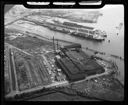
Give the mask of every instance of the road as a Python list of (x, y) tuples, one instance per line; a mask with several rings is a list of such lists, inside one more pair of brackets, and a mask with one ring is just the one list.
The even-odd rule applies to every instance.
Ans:
[(11, 91), (7, 96), (8, 97), (13, 96), (18, 93), (18, 87), (17, 82), (17, 78), (15, 74), (15, 67), (13, 59), (13, 54), (12, 56), (11, 48), (8, 48), (9, 60), (8, 59), (9, 63), (9, 69), (10, 67), (9, 72), (11, 79), (10, 77)]
[(14, 58), (14, 55), (12, 49), (10, 47), (10, 58), (12, 63), (12, 67), (13, 67), (12, 71), (14, 75), (13, 75), (15, 79), (14, 83), (15, 83), (16, 86), (15, 87), (16, 92), (18, 92), (19, 88), (18, 90), (18, 82), (17, 78), (16, 69)]

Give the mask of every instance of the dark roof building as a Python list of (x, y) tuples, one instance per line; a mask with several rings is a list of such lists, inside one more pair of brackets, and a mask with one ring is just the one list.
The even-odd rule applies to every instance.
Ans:
[(68, 59), (62, 58), (64, 59), (56, 59), (57, 64), (62, 70), (66, 75), (69, 81), (76, 81), (82, 79), (86, 78), (85, 77), (85, 74), (81, 73), (78, 68), (76, 68), (74, 64), (70, 61)]
[(74, 44), (65, 46), (63, 47), (67, 49), (70, 48), (81, 48), (81, 44), (76, 44), (78, 43)]
[(99, 74), (104, 72), (105, 71), (103, 67), (97, 63), (94, 59), (92, 59), (81, 51), (78, 52), (73, 50), (74, 51), (69, 50), (63, 51), (65, 50), (62, 50), (65, 55), (65, 57), (62, 57), (59, 59), (56, 58), (56, 62), (57, 64), (62, 70), (66, 75), (69, 81), (75, 81), (80, 80), (86, 78), (86, 76), (98, 74), (99, 72)]

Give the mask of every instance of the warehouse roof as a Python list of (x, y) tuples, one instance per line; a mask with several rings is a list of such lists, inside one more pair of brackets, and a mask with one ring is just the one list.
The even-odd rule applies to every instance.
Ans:
[(81, 44), (79, 44), (75, 43), (77, 44), (73, 44), (65, 46), (63, 47), (65, 48), (81, 48)]
[[(84, 79), (86, 75), (90, 75), (93, 74), (93, 75), (97, 73), (101, 73), (105, 71), (103, 67), (98, 64), (95, 60), (88, 57), (84, 57), (87, 55), (85, 54), (84, 56), (80, 54), (80, 52), (73, 51), (69, 50), (68, 52), (68, 49), (65, 53), (65, 57), (62, 58), (58, 60), (56, 60), (60, 67), (61, 67), (63, 72), (65, 72), (65, 73), (69, 79), (70, 81), (74, 81), (82, 79)], [(76, 54), (74, 53), (71, 52), (76, 52)], [(83, 60), (82, 58), (83, 56)]]

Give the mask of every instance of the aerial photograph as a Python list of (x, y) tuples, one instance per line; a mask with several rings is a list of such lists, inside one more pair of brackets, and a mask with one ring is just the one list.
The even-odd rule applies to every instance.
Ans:
[(6, 101), (123, 101), (124, 99), (124, 5), (105, 5), (104, 7), (97, 9), (61, 9), (63, 8), (55, 9), (42, 9), (35, 9), (27, 8), (22, 5), (8, 5), (10, 4), (4, 6), (4, 96)]

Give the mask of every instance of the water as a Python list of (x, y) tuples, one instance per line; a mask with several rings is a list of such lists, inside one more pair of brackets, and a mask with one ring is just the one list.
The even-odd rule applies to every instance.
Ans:
[[(90, 24), (90, 25), (94, 26), (99, 29), (104, 30), (107, 32), (107, 39), (106, 37), (105, 41), (101, 42), (94, 41), (80, 38), (68, 35), (63, 33), (57, 32), (50, 30), (47, 28), (40, 26), (34, 26), (34, 31), (35, 30), (37, 30), (37, 34), (41, 34), (42, 36), (52, 38), (54, 36), (55, 40), (56, 38), (59, 39), (64, 40), (72, 42), (80, 43), (83, 46), (81, 47), (86, 47), (103, 52), (105, 52), (107, 54), (111, 54), (123, 57), (124, 59), (124, 26), (120, 30), (118, 30), (114, 27), (119, 26), (120, 23), (123, 23), (123, 26), (124, 24), (124, 9), (122, 5), (108, 5), (103, 8), (98, 10), (104, 15), (102, 16), (100, 16), (97, 23)], [(111, 59), (116, 62), (120, 71), (120, 74), (119, 79), (124, 85), (124, 61), (122, 60), (117, 59), (108, 57), (110, 59)], [(89, 23), (79, 23), (86, 26), (89, 25), (87, 24)], [(27, 27), (32, 28), (31, 26), (27, 26), (27, 24), (25, 24), (26, 29), (27, 31)], [(87, 52), (84, 48), (83, 50), (86, 52)], [(92, 54), (90, 51), (88, 54)], [(117, 32), (119, 32), (118, 36), (117, 33)], [(107, 41), (110, 40), (110, 43)], [(77, 10), (80, 11), (82, 10)], [(33, 29), (31, 29), (32, 30), (33, 32)], [(84, 10), (83, 11), (84, 13)]]
[[(58, 32), (52, 31), (46, 28), (42, 28), (41, 26), (41, 30), (43, 31), (43, 35), (45, 35), (47, 37), (52, 37), (63, 40), (74, 42), (80, 43), (83, 46), (81, 47), (86, 47), (97, 50), (103, 52), (107, 53), (108, 54), (112, 54), (120, 56), (124, 58), (124, 26), (121, 29), (122, 30), (118, 30), (114, 27), (118, 26), (122, 21), (123, 25), (124, 25), (124, 10), (123, 6), (114, 6), (110, 5), (112, 6), (106, 6), (102, 9), (100, 9), (100, 12), (103, 13), (103, 17), (102, 15), (98, 20), (98, 22), (93, 25), (97, 27), (95, 28), (98, 28), (107, 32), (107, 36), (106, 40), (102, 42), (98, 42), (84, 39), (75, 37), (65, 34)], [(119, 79), (124, 85), (124, 61), (122, 60), (116, 59), (111, 57), (111, 59), (117, 63), (119, 69), (121, 74), (120, 73)], [(82, 23), (80, 24), (87, 25), (86, 23)], [(119, 32), (118, 36), (117, 33), (117, 32)], [(107, 41), (110, 40), (110, 43)]]

